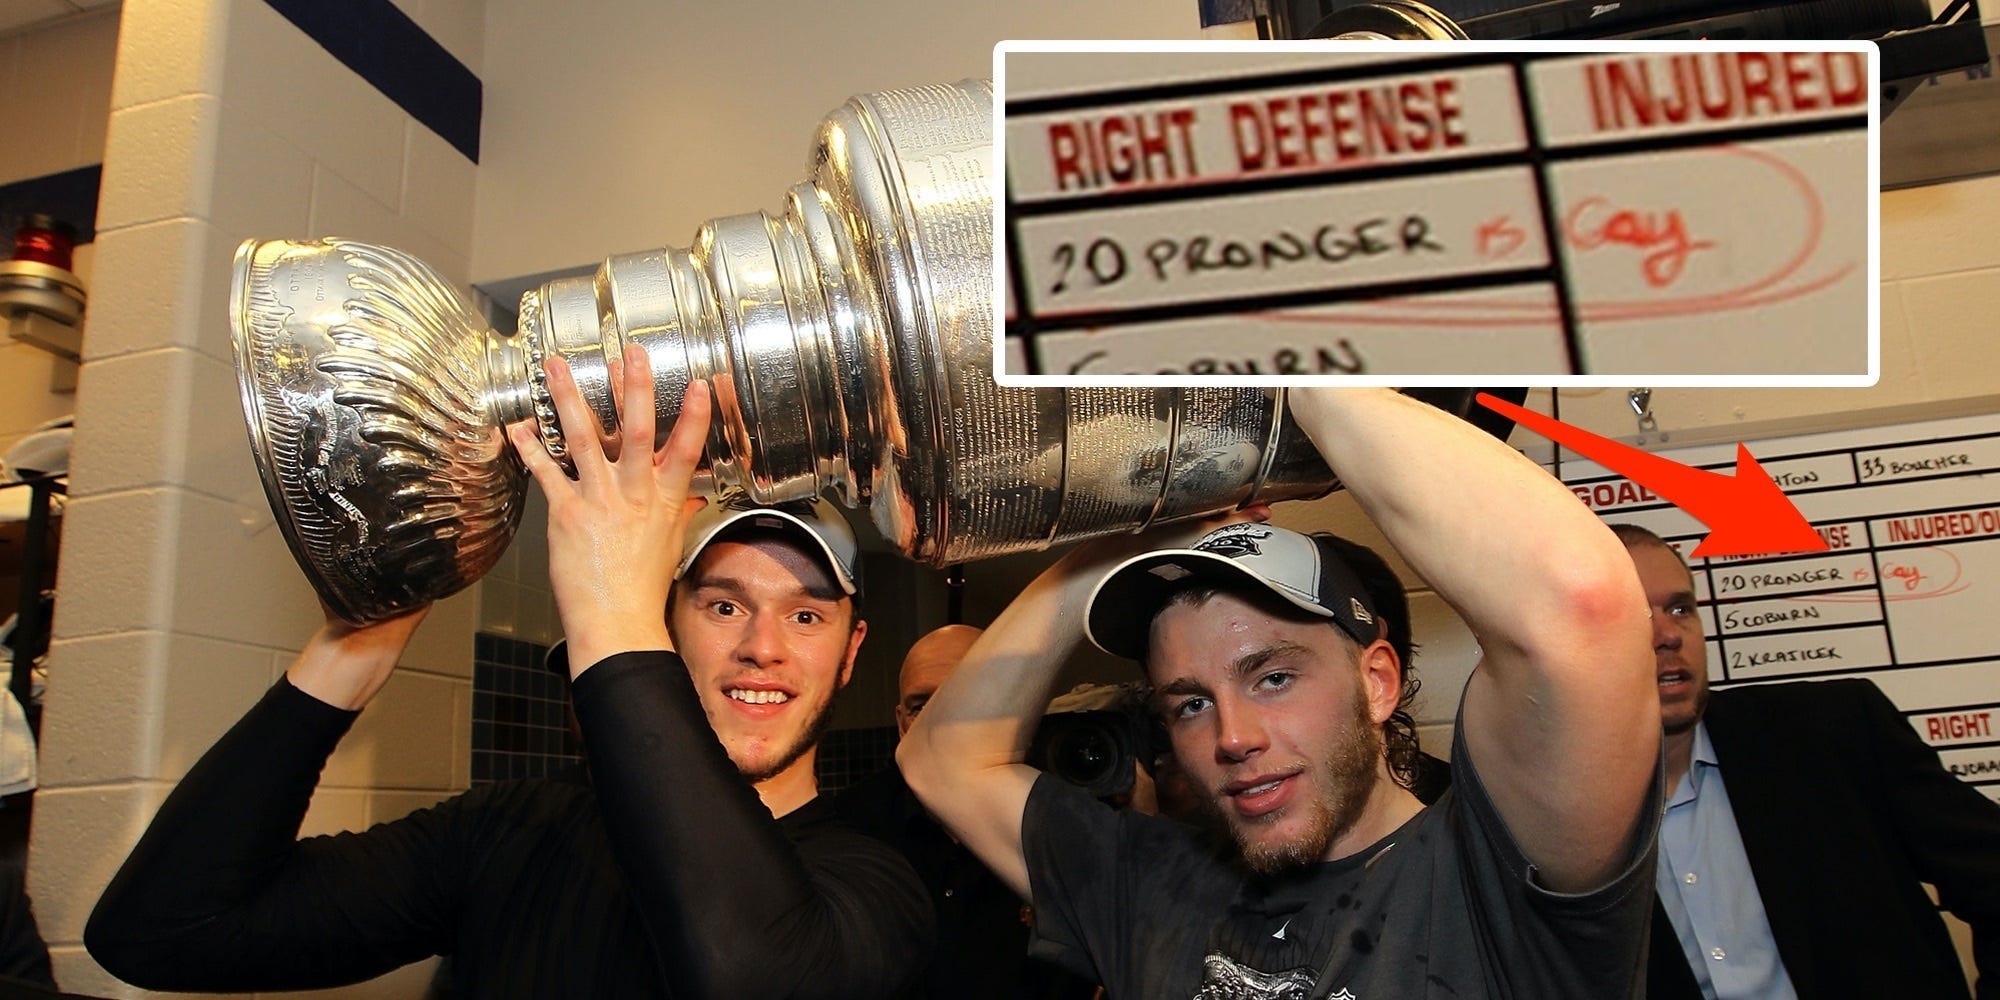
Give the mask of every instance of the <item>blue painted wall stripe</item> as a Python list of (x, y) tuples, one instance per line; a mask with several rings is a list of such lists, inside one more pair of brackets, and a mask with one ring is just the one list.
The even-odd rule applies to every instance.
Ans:
[(478, 161), (483, 88), (480, 79), (389, 0), (266, 0), (267, 4), (345, 65), (474, 162)]

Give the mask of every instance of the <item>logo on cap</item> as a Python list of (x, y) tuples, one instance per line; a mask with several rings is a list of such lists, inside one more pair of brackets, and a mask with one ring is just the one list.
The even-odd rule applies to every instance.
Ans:
[(1374, 619), (1357, 598), (1350, 597), (1351, 609), (1352, 616), (1360, 622), (1373, 624)]
[(1262, 539), (1269, 538), (1273, 533), (1270, 529), (1254, 524), (1222, 527), (1192, 546), (1195, 550), (1215, 553), (1232, 558), (1261, 555), (1262, 551), (1258, 542)]

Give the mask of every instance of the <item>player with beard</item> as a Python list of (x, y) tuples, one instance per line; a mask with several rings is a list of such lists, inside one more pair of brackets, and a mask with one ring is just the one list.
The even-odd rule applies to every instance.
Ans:
[[(995, 621), (900, 745), (898, 763), (924, 803), (1035, 906), (1035, 950), (1107, 985), (1109, 996), (1217, 1000), (1386, 1000), (1409, 997), (1600, 998), (1630, 995), (1643, 981), (1654, 833), (1660, 806), (1660, 732), (1644, 599), (1618, 541), (1565, 487), (1503, 444), (1445, 413), (1389, 391), (1294, 390), (1288, 397), (1296, 418), (1376, 526), (1473, 629), (1484, 653), (1462, 696), (1452, 758), (1453, 786), (1426, 808), (1408, 790), (1408, 753), (1390, 749), (1406, 678), (1364, 587), (1333, 541), (1251, 521), (1168, 542), (1166, 533), (1086, 544), (1060, 559)], [(1114, 811), (1021, 763), (1058, 669), (1083, 639), (1143, 663), (1180, 766), (1230, 836), (1220, 845), (1173, 821)]]
[[(922, 965), (934, 931), (927, 897), (912, 868), (891, 847), (849, 829), (818, 794), (813, 768), (818, 738), (863, 639), (852, 532), (823, 502), (783, 509), (708, 507), (688, 494), (710, 421), (705, 385), (691, 386), (673, 430), (656, 452), (651, 377), (643, 350), (625, 354), (618, 437), (570, 434), (574, 480), (549, 457), (529, 427), (509, 431), (549, 502), (549, 573), (567, 639), (549, 661), (572, 678), (573, 707), (587, 747), (588, 773), (490, 784), (362, 833), (296, 839), (323, 765), (356, 716), (388, 680), (423, 612), (356, 629), (331, 618), (267, 695), (187, 773), (101, 899), (84, 934), (92, 956), (116, 976), (151, 989), (233, 991), (321, 988), (358, 982), (431, 955), (449, 955), (453, 995), (473, 997), (868, 997), (890, 995)], [(565, 429), (596, 427), (563, 362), (549, 362), (550, 389)]]

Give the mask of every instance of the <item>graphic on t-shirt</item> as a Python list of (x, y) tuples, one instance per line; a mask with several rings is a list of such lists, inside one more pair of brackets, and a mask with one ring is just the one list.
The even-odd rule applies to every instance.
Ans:
[(1202, 984), (1191, 996), (1190, 1000), (1309, 1000), (1315, 977), (1309, 968), (1301, 967), (1278, 973), (1267, 973), (1240, 964), (1224, 955), (1210, 953), (1204, 960), (1204, 974)]

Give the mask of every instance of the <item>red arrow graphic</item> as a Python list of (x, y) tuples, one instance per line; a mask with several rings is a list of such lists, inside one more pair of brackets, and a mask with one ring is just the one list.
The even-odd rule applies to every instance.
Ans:
[(1826, 551), (1828, 546), (1742, 443), (1738, 447), (1735, 476), (1693, 468), (1598, 435), (1482, 393), (1477, 402), (1515, 422), (1622, 475), (1683, 509), (1710, 529), (1710, 534), (1692, 551), (1694, 556), (1739, 556)]

